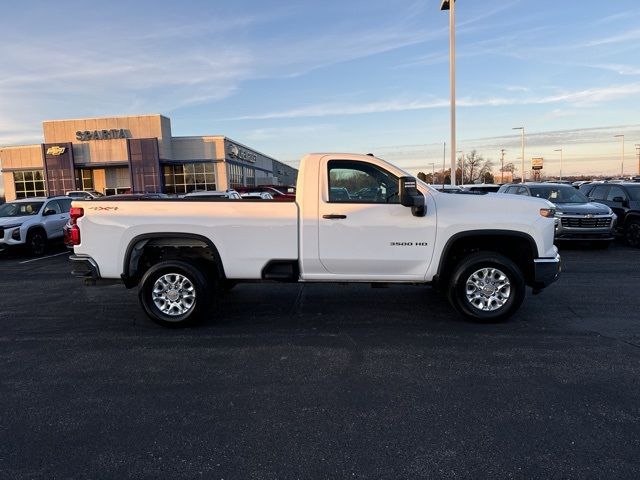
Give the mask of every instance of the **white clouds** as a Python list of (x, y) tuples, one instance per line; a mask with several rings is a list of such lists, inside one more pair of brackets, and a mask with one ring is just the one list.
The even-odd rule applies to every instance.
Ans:
[(295, 137), (301, 135), (309, 136), (313, 134), (326, 135), (328, 131), (332, 130), (333, 126), (329, 124), (315, 124), (312, 125), (284, 127), (262, 128), (249, 131), (246, 137), (248, 140), (255, 141), (260, 141)]
[(588, 47), (600, 46), (618, 43), (627, 42), (640, 39), (640, 29), (633, 29), (620, 34), (613, 35), (606, 37), (601, 38), (586, 42), (584, 46)]
[(640, 83), (632, 83), (634, 84), (616, 85), (605, 87), (594, 88), (571, 92), (565, 92), (555, 95), (548, 96), (535, 101), (535, 103), (542, 104), (563, 103), (567, 103), (578, 106), (595, 104), (618, 99), (632, 97), (640, 93)]
[(594, 65), (586, 65), (592, 68), (596, 68), (603, 69), (616, 72), (620, 75), (627, 76), (633, 76), (640, 75), (640, 67), (635, 66), (631, 65), (615, 64), (598, 64)]
[[(424, 100), (390, 99), (392, 100), (358, 103), (334, 103), (311, 105), (292, 109), (259, 114), (235, 117), (228, 120), (258, 120), (355, 115), (445, 108), (450, 105), (449, 99), (431, 98)], [(490, 107), (514, 105), (557, 104), (566, 104), (578, 107), (600, 103), (621, 98), (632, 97), (640, 93), (640, 83), (625, 84), (574, 91), (565, 91), (554, 95), (518, 97), (490, 97), (482, 98), (462, 97), (457, 100), (457, 106), (462, 107)], [(528, 92), (528, 88), (512, 87), (511, 91)]]

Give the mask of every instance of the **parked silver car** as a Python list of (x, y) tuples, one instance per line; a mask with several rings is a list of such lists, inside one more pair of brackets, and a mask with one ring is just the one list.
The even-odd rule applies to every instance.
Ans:
[(570, 185), (547, 183), (525, 183), (523, 184), (507, 184), (502, 186), (498, 193), (516, 194), (542, 198), (551, 201), (556, 207), (555, 219), (556, 223), (555, 236), (556, 240), (583, 241), (595, 241), (605, 248), (614, 240), (614, 229), (617, 217), (608, 205), (592, 202), (583, 194)]
[(57, 196), (55, 197), (35, 197), (13, 201), (0, 206), (0, 250), (7, 248), (20, 247), (26, 247), (32, 255), (42, 255), (45, 251), (48, 242), (63, 237), (63, 228), (69, 219), (69, 214), (72, 198), (65, 196)]

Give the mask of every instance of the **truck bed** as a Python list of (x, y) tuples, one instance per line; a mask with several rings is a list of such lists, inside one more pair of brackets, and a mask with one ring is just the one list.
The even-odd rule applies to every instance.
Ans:
[(159, 237), (166, 233), (175, 234), (195, 235), (207, 239), (215, 245), (225, 268), (225, 273), (228, 279), (260, 279), (262, 270), (270, 260), (294, 260), (298, 258), (298, 205), (294, 202), (248, 201), (207, 199), (203, 200), (159, 199), (140, 201), (74, 201), (72, 206), (84, 208), (86, 214), (77, 221), (82, 233), (81, 244), (75, 247), (75, 254), (91, 256), (98, 266), (102, 278), (120, 278), (126, 254), (136, 239)]

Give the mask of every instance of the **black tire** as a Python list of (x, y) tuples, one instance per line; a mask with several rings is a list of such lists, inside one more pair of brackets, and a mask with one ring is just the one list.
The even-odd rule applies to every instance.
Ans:
[(153, 266), (146, 272), (141, 281), (139, 291), (139, 300), (145, 312), (153, 321), (162, 326), (174, 328), (192, 325), (202, 318), (209, 308), (211, 299), (211, 290), (206, 276), (195, 266), (187, 262), (176, 260), (171, 260), (158, 263)]
[(627, 244), (635, 248), (640, 248), (640, 221), (635, 220), (631, 220), (626, 225), (624, 234)]
[[(525, 297), (526, 289), (524, 277), (519, 267), (508, 258), (494, 252), (478, 252), (467, 256), (461, 260), (455, 268), (449, 283), (448, 298), (453, 307), (463, 316), (476, 322), (489, 323), (501, 322), (512, 316), (520, 307)], [(480, 284), (486, 286), (487, 291), (480, 291), (473, 301), (469, 299), (468, 295), (472, 296)], [(492, 275), (488, 277), (479, 272)], [(505, 276), (497, 276), (498, 272)], [(486, 277), (487, 283), (483, 282)]]
[(34, 228), (28, 232), (26, 240), (26, 245), (31, 256), (37, 257), (42, 255), (46, 252), (47, 242), (47, 236), (45, 231), (40, 228)]

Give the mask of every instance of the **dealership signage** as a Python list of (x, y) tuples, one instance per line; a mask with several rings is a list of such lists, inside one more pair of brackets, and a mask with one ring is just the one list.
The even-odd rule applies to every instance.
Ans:
[(532, 170), (542, 170), (543, 168), (543, 158), (539, 157), (537, 158), (532, 158), (531, 164), (532, 168)]
[(46, 153), (48, 155), (57, 156), (61, 155), (66, 152), (66, 147), (54, 146), (47, 148)]
[(247, 149), (238, 146), (232, 143), (228, 143), (228, 148), (230, 158), (234, 158), (252, 163), (255, 163), (257, 160), (257, 154)]
[(101, 129), (103, 130), (83, 131), (76, 131), (76, 138), (78, 141), (101, 140), (121, 139), (125, 139), (128, 137), (126, 129), (109, 129), (111, 130)]

